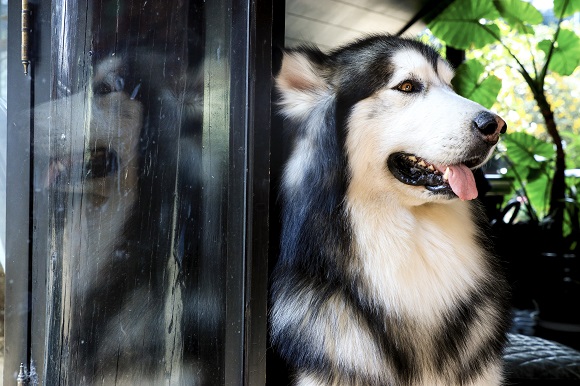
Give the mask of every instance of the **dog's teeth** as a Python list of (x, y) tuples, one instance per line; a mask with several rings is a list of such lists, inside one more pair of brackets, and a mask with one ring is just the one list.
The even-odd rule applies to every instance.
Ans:
[(450, 170), (449, 167), (447, 167), (444, 173), (443, 178), (443, 179), (447, 181), (449, 177)]
[(418, 159), (414, 156), (408, 156), (408, 159), (411, 161), (416, 162), (417, 160)]

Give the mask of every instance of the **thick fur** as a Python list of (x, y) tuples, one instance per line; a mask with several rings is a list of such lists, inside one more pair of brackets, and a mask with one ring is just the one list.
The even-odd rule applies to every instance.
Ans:
[[(415, 154), (433, 163), (450, 166), (478, 156), (482, 164), (489, 156), (505, 123), (497, 116), (498, 129), (485, 136), (474, 128), (474, 118), (486, 109), (455, 94), (449, 84), (454, 71), (434, 50), (415, 41), (388, 36), (372, 36), (326, 54), (311, 46), (285, 51), (282, 67), (276, 81), (282, 112), (291, 128), (293, 147), (282, 181), (283, 227), (280, 258), (275, 269), (272, 287), (271, 331), (274, 347), (296, 372), (296, 384), (304, 386), (405, 385), (496, 385), (502, 382), (501, 356), (509, 316), (506, 286), (477, 223), (480, 211), (474, 203), (399, 182), (387, 168), (387, 157), (396, 152)], [(404, 93), (396, 87), (408, 79), (418, 86), (415, 93)]]

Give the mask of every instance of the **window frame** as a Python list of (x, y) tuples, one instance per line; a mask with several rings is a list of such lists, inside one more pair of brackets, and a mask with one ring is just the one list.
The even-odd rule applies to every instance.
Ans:
[[(228, 223), (233, 224), (227, 238), (227, 277), (226, 300), (225, 385), (263, 385), (266, 378), (268, 261), (270, 186), (270, 146), (273, 0), (228, 0), (231, 7), (229, 24), (231, 69), (230, 74), (230, 155), (229, 192), (236, 201), (228, 207)], [(7, 217), (10, 221), (6, 233), (6, 290), (4, 384), (13, 384), (21, 362), (29, 367), (32, 359), (38, 372), (42, 370), (46, 341), (46, 314), (47, 250), (41, 250), (33, 240), (43, 227), (48, 226), (45, 203), (36, 199), (33, 189), (34, 169), (34, 118), (31, 113), (24, 126), (15, 129), (14, 122), (21, 121), (20, 112), (51, 98), (50, 82), (46, 81), (52, 76), (50, 59), (50, 33), (52, 14), (58, 5), (54, 0), (31, 3), (33, 48), (29, 75), (24, 75), (20, 60), (21, 26), (21, 2), (9, 2), (8, 17), (8, 90)], [(41, 384), (43, 374), (38, 374)]]

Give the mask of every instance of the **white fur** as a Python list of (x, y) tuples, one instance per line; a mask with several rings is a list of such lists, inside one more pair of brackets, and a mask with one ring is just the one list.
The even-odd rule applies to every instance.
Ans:
[(331, 89), (320, 76), (318, 69), (314, 68), (313, 64), (301, 55), (292, 54), (285, 54), (280, 75), (277, 80), (277, 84), (279, 89), (283, 90), (282, 97), (280, 104), (284, 112), (287, 116), (291, 116), (295, 119), (303, 119), (311, 113), (313, 108), (320, 103), (327, 100), (331, 93)]
[[(281, 329), (293, 324), (294, 320), (301, 320), (307, 340), (316, 346), (323, 348), (328, 355), (330, 360), (343, 366), (355, 368), (357, 372), (373, 376), (379, 376), (387, 370), (382, 368), (385, 360), (364, 323), (357, 317), (340, 296), (334, 295), (324, 301), (316, 310), (311, 307), (314, 295), (311, 291), (301, 292), (300, 296), (280, 299), (284, 304), (284, 309), (278, 309), (275, 304), (272, 313), (272, 318), (276, 321), (274, 325)], [(324, 339), (328, 336), (333, 336), (333, 339)], [(318, 317), (312, 316), (315, 311)]]
[[(324, 112), (333, 100), (330, 95), (324, 95), (319, 103), (312, 104), (306, 109), (300, 109), (299, 115), (309, 116), (312, 118), (307, 121), (307, 127), (308, 135), (298, 140), (293, 151), (293, 155), (288, 161), (285, 168), (283, 181), (286, 189), (292, 190), (301, 186), (302, 179), (305, 171), (308, 169), (308, 165), (312, 162), (313, 153), (317, 151), (314, 143), (315, 137), (327, 134), (321, 132), (321, 128), (324, 127)], [(292, 115), (292, 111), (288, 111), (288, 115)]]
[[(439, 331), (446, 325), (448, 313), (481, 283), (491, 279), (486, 254), (479, 244), (471, 205), (456, 198), (433, 193), (424, 187), (403, 184), (390, 173), (386, 163), (389, 155), (399, 152), (414, 154), (435, 165), (454, 165), (468, 161), (470, 145), (482, 140), (473, 123), (476, 116), (485, 110), (482, 106), (457, 95), (449, 85), (454, 71), (441, 59), (435, 67), (415, 49), (401, 49), (389, 59), (394, 66), (392, 77), (379, 91), (355, 104), (350, 112), (345, 145), (349, 180), (344, 201), (353, 236), (354, 262), (348, 267), (351, 277), (362, 278), (360, 292), (395, 319), (414, 320), (412, 331), (403, 331), (413, 339), (409, 344), (421, 367), (421, 384), (437, 386), (449, 385), (433, 369), (437, 368), (432, 355), (437, 349), (432, 331)], [(272, 313), (274, 327), (282, 329), (300, 320), (311, 325), (301, 326), (313, 346), (323, 348), (328, 360), (338, 367), (377, 379), (394, 379), (384, 365), (383, 355), (369, 330), (339, 296), (329, 296), (318, 309), (319, 318), (310, 318), (315, 294), (307, 292), (277, 300)], [(307, 123), (301, 127), (307, 134), (299, 137), (285, 170), (283, 188), (290, 191), (301, 187), (303, 174), (316, 152), (315, 141), (324, 127), (323, 116), (333, 95), (322, 71), (297, 54), (287, 54), (278, 80), (283, 114), (297, 122)], [(473, 329), (467, 335), (465, 345), (457, 349), (467, 358), (474, 353), (468, 349), (478, 345), (496, 331), (487, 322), (496, 316), (496, 310), (485, 303), (477, 312)], [(500, 363), (493, 363), (469, 385), (499, 385), (502, 377)], [(300, 386), (333, 386), (308, 373), (300, 373), (296, 384)], [(409, 79), (421, 85), (421, 92), (406, 94), (397, 89), (398, 85)], [(487, 159), (494, 148), (490, 146)], [(330, 324), (334, 330), (326, 332)]]
[[(477, 233), (469, 204), (458, 200), (448, 200), (432, 194), (421, 187), (409, 186), (399, 182), (386, 170), (385, 161), (389, 154), (400, 151), (418, 155), (432, 163), (447, 165), (457, 163), (465, 157), (463, 150), (474, 138), (470, 125), (475, 114), (482, 110), (481, 106), (455, 94), (448, 85), (452, 71), (442, 60), (437, 71), (417, 52), (401, 51), (392, 59), (398, 66), (390, 84), (378, 93), (356, 105), (350, 120), (347, 144), (352, 180), (347, 193), (347, 205), (352, 223), (357, 255), (361, 257), (361, 269), (367, 281), (369, 294), (386, 308), (407, 317), (422, 321), (415, 332), (417, 339), (431, 345), (429, 331), (444, 323), (445, 310), (450, 309), (465, 293), (466, 289), (475, 287), (477, 281), (485, 277), (484, 256), (476, 240)], [(392, 88), (407, 79), (417, 79), (426, 89), (422, 95), (409, 97)], [(476, 384), (497, 384), (501, 377), (496, 370)], [(469, 340), (477, 341), (479, 332), (474, 330)], [(435, 378), (424, 383), (440, 385)], [(480, 329), (487, 332), (487, 327), (481, 323)]]
[[(437, 74), (428, 62), (416, 52), (401, 51), (392, 59), (398, 65), (391, 83), (380, 92), (356, 105), (350, 120), (347, 144), (352, 180), (347, 193), (347, 205), (353, 228), (357, 253), (361, 258), (361, 269), (367, 281), (369, 294), (386, 308), (407, 317), (423, 321), (414, 334), (425, 345), (431, 345), (429, 331), (444, 323), (445, 310), (450, 309), (478, 281), (485, 278), (485, 257), (476, 240), (477, 234), (469, 204), (458, 200), (441, 199), (422, 188), (400, 183), (386, 170), (385, 161), (389, 154), (400, 151), (418, 155), (432, 163), (452, 165), (465, 157), (463, 150), (475, 136), (469, 128), (472, 118), (482, 107), (455, 94), (448, 85), (451, 69), (441, 60)], [(417, 79), (427, 89), (422, 95), (409, 98), (393, 88), (406, 79)], [(487, 384), (502, 377), (496, 372), (478, 384)], [(469, 340), (477, 341), (479, 333), (474, 329)], [(479, 331), (487, 331), (487, 327), (482, 323)], [(425, 384), (441, 384), (434, 379)]]
[[(389, 154), (400, 151), (419, 155), (432, 164), (449, 165), (465, 160), (467, 144), (474, 140), (475, 134), (469, 128), (476, 113), (484, 110), (481, 106), (454, 93), (448, 84), (452, 71), (441, 59), (436, 73), (431, 65), (419, 53), (411, 51), (403, 51), (396, 54), (392, 61), (398, 65), (391, 82), (378, 93), (356, 104), (351, 115), (347, 143), (351, 172), (353, 178), (352, 185), (368, 194), (382, 194), (386, 191), (398, 190), (398, 199), (408, 200), (407, 205), (416, 205), (442, 198), (431, 194), (422, 187), (413, 187), (398, 183), (390, 173), (385, 173), (384, 163)], [(394, 87), (407, 79), (415, 79), (421, 82), (426, 90), (420, 95), (404, 95)]]
[(347, 200), (354, 231), (357, 252), (361, 257), (362, 269), (373, 297), (392, 309), (434, 324), (440, 321), (431, 319), (453, 304), (466, 288), (471, 288), (482, 267), (481, 253), (474, 240), (474, 228), (470, 221), (469, 211), (465, 203), (457, 201), (444, 208), (440, 205), (432, 204), (416, 207), (407, 207), (399, 205), (392, 199), (372, 205), (368, 202), (349, 195)]
[[(472, 382), (462, 385), (465, 386), (495, 386), (500, 385), (502, 380), (501, 373), (501, 369), (499, 365), (497, 365), (490, 368), (490, 370), (485, 373), (480, 377)], [(330, 384), (316, 379), (313, 375), (307, 374), (300, 374), (296, 380), (296, 386), (343, 386), (336, 383)], [(449, 386), (448, 384), (432, 377), (424, 380), (419, 386)]]

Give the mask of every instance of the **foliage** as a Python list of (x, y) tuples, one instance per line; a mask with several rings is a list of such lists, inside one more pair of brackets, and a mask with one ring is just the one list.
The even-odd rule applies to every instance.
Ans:
[[(503, 48), (499, 45), (490, 45), (481, 49), (473, 50), (466, 53), (467, 59), (482, 63), (485, 67), (483, 79), (494, 77), (501, 79), (501, 89), (493, 105), (485, 104), (490, 107), (508, 122), (509, 132), (518, 131), (524, 131), (542, 140), (550, 140), (544, 121), (533, 95), (526, 83), (521, 81), (521, 76), (510, 60), (504, 54)], [(571, 76), (563, 76), (551, 71), (546, 75), (544, 87), (548, 101), (554, 110), (555, 119), (562, 137), (565, 143), (566, 159), (566, 169), (572, 169), (580, 167), (580, 117), (577, 113), (580, 109), (580, 66)], [(526, 63), (530, 63), (532, 53), (528, 44), (535, 46), (538, 42), (554, 34), (555, 28), (543, 25), (536, 27), (536, 35), (530, 36), (524, 36), (513, 31), (505, 34), (504, 41), (511, 47), (512, 51)], [(536, 57), (543, 58), (543, 52), (536, 53)], [(580, 27), (576, 25), (576, 32), (580, 32)], [(569, 24), (569, 28), (575, 27)]]
[[(530, 221), (537, 221), (547, 215), (549, 192), (548, 188), (553, 177), (554, 169), (554, 146), (549, 142), (538, 138), (525, 132), (512, 132), (505, 135), (498, 150), (499, 155), (508, 162), (510, 167), (505, 175), (514, 179), (518, 183), (513, 194), (522, 198), (521, 202), (527, 209), (524, 214)], [(563, 236), (569, 236), (580, 231), (580, 198), (579, 194), (580, 184), (580, 178), (574, 174), (566, 177), (568, 189), (565, 202), (567, 209), (565, 213), (563, 228)], [(575, 242), (580, 241), (576, 234)]]
[(548, 208), (548, 201), (549, 191), (545, 188), (549, 185), (548, 182), (552, 180), (554, 150), (553, 145), (524, 132), (512, 132), (503, 137), (503, 143), (506, 148), (499, 151), (506, 157), (510, 167), (506, 175), (513, 178), (519, 182), (516, 194), (526, 197), (529, 200), (524, 203), (528, 205), (528, 215), (534, 220), (545, 216)]
[(431, 22), (429, 26), (434, 35), (440, 37), (450, 45), (458, 49), (479, 48), (496, 41), (500, 33), (499, 28), (495, 25), (491, 24), (485, 28), (481, 28), (480, 20), (496, 20), (500, 15), (494, 4), (490, 1), (455, 1), (448, 6), (438, 17)]
[(498, 77), (493, 75), (485, 77), (480, 76), (484, 71), (484, 67), (479, 60), (468, 60), (461, 65), (458, 69), (452, 83), (455, 89), (462, 95), (467, 98), (478, 101), (485, 107), (490, 108), (496, 102), (498, 93), (501, 89), (502, 83)]
[[(492, 108), (505, 118), (512, 130), (524, 130), (534, 135), (545, 139), (549, 138), (543, 120), (533, 96), (526, 83), (522, 81), (521, 75), (509, 56), (505, 56), (505, 51), (501, 45), (490, 45), (481, 49), (471, 50), (465, 53), (467, 60), (473, 60), (481, 63), (485, 67), (482, 79), (492, 76), (501, 79), (502, 88)], [(544, 86), (546, 95), (550, 104), (554, 108), (557, 122), (562, 132), (567, 131), (578, 133), (580, 128), (580, 118), (576, 113), (580, 108), (580, 67), (571, 76), (563, 76), (551, 71), (547, 73)], [(541, 41), (553, 35), (555, 31), (554, 26), (541, 25), (535, 27), (536, 35), (523, 35), (513, 31), (505, 32), (502, 39), (520, 59), (526, 65), (532, 63), (532, 55), (536, 60), (541, 60), (545, 57), (543, 52), (534, 52), (530, 49), (530, 45), (535, 47)], [(580, 26), (575, 26), (568, 22), (564, 22), (567, 28), (580, 32)]]
[[(506, 151), (511, 160), (511, 173), (518, 174), (533, 214), (538, 214), (548, 220), (550, 227), (561, 235), (566, 217), (564, 213), (570, 196), (570, 183), (565, 178), (566, 160), (562, 136), (554, 118), (555, 105), (546, 83), (550, 81), (549, 73), (567, 76), (573, 73), (580, 63), (580, 37), (563, 22), (564, 18), (580, 11), (580, 0), (554, 0), (554, 9), (558, 18), (553, 34), (537, 39), (543, 33), (543, 18), (540, 12), (528, 2), (521, 0), (456, 0), (427, 25), (433, 34), (450, 46), (461, 49), (500, 47), (507, 58), (506, 66), (525, 81), (553, 146), (548, 145), (540, 139), (525, 134), (513, 133), (504, 139)], [(497, 77), (489, 74), (488, 68), (473, 61), (467, 61), (458, 68), (454, 84), (458, 92), (488, 107), (495, 101), (500, 90)], [(528, 50), (516, 49), (509, 38), (515, 34), (524, 35)]]

